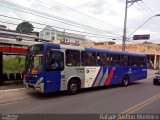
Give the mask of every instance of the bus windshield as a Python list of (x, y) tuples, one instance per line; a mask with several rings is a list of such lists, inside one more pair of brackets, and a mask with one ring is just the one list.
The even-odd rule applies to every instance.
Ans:
[(26, 72), (29, 74), (37, 74), (41, 72), (42, 71), (43, 61), (43, 54), (38, 53), (36, 54), (31, 54), (27, 55), (26, 62)]

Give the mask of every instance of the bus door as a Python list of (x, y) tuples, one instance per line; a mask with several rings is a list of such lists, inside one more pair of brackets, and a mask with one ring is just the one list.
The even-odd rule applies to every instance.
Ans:
[(46, 60), (46, 69), (45, 84), (45, 88), (44, 88), (46, 92), (49, 92), (60, 91), (61, 79), (61, 72), (64, 68), (64, 56), (63, 52), (61, 52), (58, 50), (51, 50), (47, 53)]

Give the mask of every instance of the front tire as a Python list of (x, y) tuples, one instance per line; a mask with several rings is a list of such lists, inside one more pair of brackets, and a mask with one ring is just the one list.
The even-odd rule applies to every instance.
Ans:
[(129, 77), (128, 76), (124, 76), (122, 81), (122, 85), (125, 87), (127, 87), (129, 83)]
[(77, 93), (79, 89), (78, 82), (74, 81), (70, 81), (68, 85), (68, 93), (69, 95), (73, 95)]

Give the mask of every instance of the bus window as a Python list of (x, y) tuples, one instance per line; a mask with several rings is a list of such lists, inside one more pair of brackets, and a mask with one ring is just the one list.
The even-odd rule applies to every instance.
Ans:
[(109, 60), (109, 55), (105, 53), (97, 53), (97, 65), (100, 66), (108, 66)]
[(146, 66), (146, 59), (143, 57), (139, 57), (139, 66)]
[(32, 70), (37, 70), (39, 74), (42, 70), (43, 62), (43, 54), (39, 53), (41, 54), (37, 53), (37, 54), (29, 55), (26, 56), (26, 60), (27, 58), (26, 62), (26, 66), (25, 70), (27, 71)]
[(139, 62), (139, 57), (135, 56), (131, 56), (131, 66), (139, 66), (138, 60)]
[(80, 52), (76, 50), (66, 50), (66, 65), (69, 66), (80, 66)]
[(119, 66), (120, 64), (120, 55), (115, 54), (111, 54), (110, 57), (110, 65), (113, 66)]
[(143, 57), (132, 56), (131, 59), (131, 65), (134, 66), (146, 66), (146, 59)]
[(96, 53), (94, 52), (88, 52), (82, 51), (81, 54), (81, 58), (82, 66), (96, 66)]
[(63, 70), (64, 68), (64, 57), (63, 53), (58, 51), (53, 51), (55, 52), (49, 52), (46, 58), (46, 67), (47, 71), (54, 71)]
[(125, 55), (121, 55), (120, 65), (123, 66), (130, 66), (130, 61), (129, 56)]

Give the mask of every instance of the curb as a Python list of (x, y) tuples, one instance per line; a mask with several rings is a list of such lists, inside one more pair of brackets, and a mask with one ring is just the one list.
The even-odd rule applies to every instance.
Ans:
[(5, 90), (0, 90), (0, 93), (4, 93), (8, 92), (17, 91), (25, 89), (26, 88), (19, 88), (15, 89), (11, 89)]

